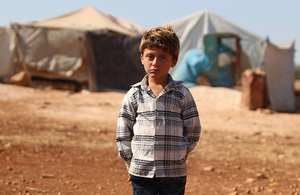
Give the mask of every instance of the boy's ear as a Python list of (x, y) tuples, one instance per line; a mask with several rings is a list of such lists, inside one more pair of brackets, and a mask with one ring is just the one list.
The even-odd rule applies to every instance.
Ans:
[(177, 57), (176, 59), (174, 59), (173, 58), (171, 67), (175, 67), (177, 63), (178, 59)]
[(141, 62), (144, 66), (143, 61), (143, 54), (141, 54)]

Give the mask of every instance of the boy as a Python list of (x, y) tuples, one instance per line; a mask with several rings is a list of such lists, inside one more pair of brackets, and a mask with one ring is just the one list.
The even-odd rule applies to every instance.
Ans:
[(133, 189), (133, 194), (142, 195), (150, 194), (153, 195), (175, 195), (184, 194), (186, 182), (187, 169), (186, 160), (188, 155), (196, 146), (200, 136), (201, 126), (196, 105), (191, 94), (187, 88), (183, 86), (181, 82), (174, 81), (168, 72), (170, 68), (175, 66), (178, 60), (179, 48), (179, 39), (171, 28), (157, 27), (146, 32), (141, 41), (139, 49), (141, 53), (141, 61), (147, 74), (140, 83), (134, 84), (124, 97), (119, 115), (117, 128), (116, 139), (120, 155), (125, 161), (129, 175), (128, 181), (131, 181)]

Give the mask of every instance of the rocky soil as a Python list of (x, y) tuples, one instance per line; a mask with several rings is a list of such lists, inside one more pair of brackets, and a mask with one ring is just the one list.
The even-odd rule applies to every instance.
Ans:
[[(51, 87), (37, 88), (0, 84), (0, 195), (22, 194), (79, 195), (85, 194), (90, 195), (132, 194), (131, 184), (126, 181), (127, 175), (124, 162), (118, 157), (115, 141), (115, 131), (117, 118), (124, 92), (107, 92), (91, 93), (85, 90), (75, 93), (69, 90), (56, 90)], [(267, 194), (300, 195), (300, 112), (294, 113), (277, 113), (267, 109), (261, 109), (253, 111), (240, 107), (241, 92), (235, 89), (215, 88), (200, 86), (191, 89), (199, 110), (201, 122), (203, 126), (201, 139), (197, 147), (188, 158), (188, 180), (186, 188), (186, 195), (218, 195)]]

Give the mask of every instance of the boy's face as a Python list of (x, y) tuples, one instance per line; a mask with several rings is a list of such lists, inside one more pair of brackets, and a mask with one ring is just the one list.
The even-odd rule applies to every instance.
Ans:
[(173, 59), (172, 55), (168, 52), (164, 51), (162, 48), (156, 47), (152, 47), (154, 48), (146, 48), (141, 56), (141, 61), (144, 66), (144, 68), (148, 75), (154, 79), (167, 78), (168, 74), (170, 68), (175, 66), (177, 62), (177, 59)]

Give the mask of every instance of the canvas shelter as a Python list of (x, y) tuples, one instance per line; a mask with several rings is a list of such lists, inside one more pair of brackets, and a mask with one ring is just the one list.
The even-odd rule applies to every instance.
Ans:
[(11, 66), (15, 49), (14, 35), (11, 29), (4, 28), (0, 28), (0, 79), (8, 75), (12, 75), (13, 73), (13, 67)]
[[(239, 37), (240, 52), (239, 61), (239, 65), (240, 75), (244, 70), (249, 69), (262, 68), (266, 73), (266, 83), (267, 93), (270, 100), (271, 108), (277, 111), (290, 112), (295, 111), (295, 93), (293, 87), (295, 71), (294, 64), (294, 42), (284, 45), (276, 45), (265, 41), (264, 39), (250, 31), (209, 11), (204, 10), (175, 20), (174, 20), (163, 25), (168, 26), (172, 25), (174, 30), (179, 36), (181, 42), (179, 58), (177, 66), (170, 70), (171, 75), (177, 74), (178, 70), (184, 69), (180, 65), (185, 66), (187, 63), (180, 63), (184, 60), (184, 55), (189, 51), (196, 48), (205, 48), (204, 37), (210, 34), (233, 34)], [(235, 42), (231, 40), (226, 40), (223, 44), (236, 51)]]
[(118, 89), (121, 90), (129, 90), (130, 86), (140, 81), (146, 74), (140, 59), (139, 45), (142, 37), (142, 35), (133, 36), (129, 36), (113, 33), (98, 33), (88, 32), (88, 42), (92, 49), (91, 55), (94, 55), (95, 62), (90, 65), (91, 69), (93, 70), (93, 74), (97, 77), (96, 84), (100, 90)]
[(294, 52), (294, 41), (290, 43), (282, 45), (274, 45), (269, 41), (265, 41), (263, 47), (263, 66), (266, 73), (266, 85), (271, 107), (273, 110), (281, 112), (295, 112), (297, 108), (296, 107), (295, 93), (294, 86), (295, 79)]
[(141, 27), (135, 24), (128, 28), (115, 21), (120, 20), (127, 21), (127, 23), (131, 23), (126, 19), (116, 16), (113, 17), (112, 15), (104, 13), (91, 6), (87, 6), (80, 9), (55, 17), (35, 22), (21, 24), (19, 25), (30, 27), (35, 27), (40, 28), (42, 27), (50, 29), (66, 29), (84, 31), (97, 31), (106, 30), (122, 34), (131, 35), (136, 35), (135, 27), (139, 29), (143, 27)]
[[(181, 43), (180, 47), (179, 61), (178, 65), (186, 52), (191, 49), (204, 47), (204, 36), (210, 33), (227, 33), (236, 34), (240, 39), (240, 44), (242, 52), (240, 57), (241, 65), (241, 70), (251, 67), (250, 68), (258, 67), (259, 65), (263, 40), (262, 38), (246, 29), (232, 22), (227, 20), (216, 14), (209, 11), (204, 10), (178, 19), (168, 22), (164, 25), (174, 25), (174, 31), (179, 35)], [(233, 41), (228, 41), (226, 44), (233, 49), (235, 44)], [(180, 67), (176, 66), (171, 70), (171, 74)]]
[(63, 15), (35, 22), (20, 24), (22, 23), (11, 23), (11, 27), (16, 35), (16, 46), (17, 48), (15, 66), (16, 71), (21, 70), (21, 65), (25, 63), (30, 73), (34, 77), (38, 77), (51, 79), (70, 80), (80, 82), (84, 82), (88, 81), (89, 90), (94, 91), (99, 91), (97, 79), (98, 75), (95, 74), (95, 67), (97, 66), (92, 46), (90, 41), (88, 41), (89, 32), (104, 34), (102, 33), (121, 35), (127, 37), (132, 37), (137, 36), (142, 32), (144, 28), (124, 18), (103, 13), (91, 6), (85, 7)]

